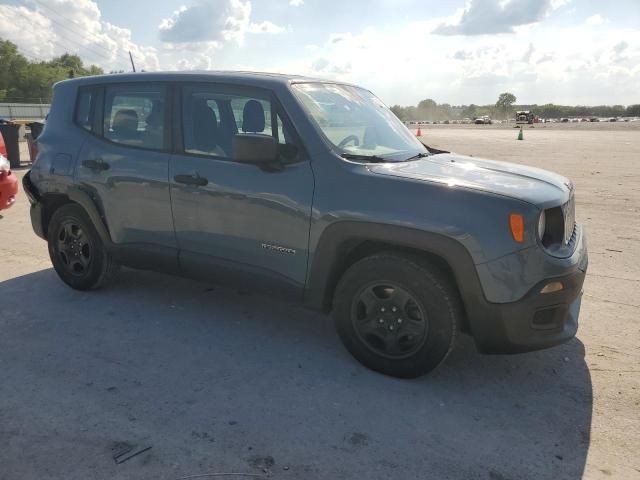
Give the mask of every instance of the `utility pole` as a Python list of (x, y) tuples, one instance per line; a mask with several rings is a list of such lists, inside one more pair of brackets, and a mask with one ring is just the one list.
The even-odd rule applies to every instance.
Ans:
[(136, 72), (136, 70), (134, 62), (131, 51), (129, 51), (129, 55), (133, 71), (134, 72)]

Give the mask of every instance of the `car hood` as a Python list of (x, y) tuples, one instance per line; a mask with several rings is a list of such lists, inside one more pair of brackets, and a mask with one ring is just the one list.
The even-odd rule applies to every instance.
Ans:
[(573, 189), (572, 183), (563, 176), (541, 169), (505, 162), (482, 159), (449, 153), (443, 153), (408, 162), (388, 163), (370, 166), (370, 170), (375, 174), (395, 176), (413, 180), (441, 183), (453, 188), (467, 188), (510, 197), (525, 201), (541, 207), (546, 207), (566, 203)]

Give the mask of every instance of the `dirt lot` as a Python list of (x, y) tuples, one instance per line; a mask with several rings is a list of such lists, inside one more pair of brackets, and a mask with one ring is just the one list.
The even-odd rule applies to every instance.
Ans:
[[(412, 382), (393, 379), (370, 372), (355, 362), (340, 345), (328, 318), (257, 295), (150, 273), (126, 271), (116, 287), (91, 293), (74, 292), (60, 282), (50, 267), (45, 244), (32, 234), (25, 196), (0, 219), (0, 480), (41, 478), (70, 479), (173, 479), (188, 475), (231, 472), (259, 474), (277, 479), (557, 479), (640, 478), (640, 294), (640, 125), (552, 126), (525, 128), (525, 141), (516, 141), (517, 130), (505, 127), (437, 126), (423, 127), (424, 140), (433, 146), (468, 154), (531, 164), (563, 173), (576, 182), (579, 220), (587, 225), (591, 260), (577, 340), (550, 350), (515, 356), (481, 356), (464, 337), (444, 366), (430, 376)], [(111, 458), (118, 441), (153, 448), (119, 465)]]

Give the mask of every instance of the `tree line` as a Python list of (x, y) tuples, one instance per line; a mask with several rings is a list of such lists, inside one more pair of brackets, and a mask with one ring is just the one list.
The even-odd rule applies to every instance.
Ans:
[(78, 56), (65, 53), (48, 61), (31, 60), (19, 53), (16, 45), (9, 41), (0, 39), (0, 103), (51, 103), (52, 85), (57, 82), (69, 78), (90, 75), (97, 75), (105, 73), (102, 69), (94, 65), (86, 67)]
[(547, 104), (543, 105), (531, 104), (516, 104), (517, 98), (512, 93), (507, 92), (500, 94), (496, 103), (492, 105), (477, 105), (473, 104), (456, 106), (445, 103), (440, 105), (432, 99), (421, 100), (416, 106), (405, 106), (395, 105), (390, 108), (402, 121), (418, 120), (435, 121), (471, 119), (487, 115), (495, 119), (513, 119), (516, 111), (529, 110), (541, 118), (564, 118), (577, 117), (581, 118), (600, 117), (621, 117), (628, 116), (635, 117), (640, 116), (640, 104), (626, 106), (620, 105), (574, 106)]

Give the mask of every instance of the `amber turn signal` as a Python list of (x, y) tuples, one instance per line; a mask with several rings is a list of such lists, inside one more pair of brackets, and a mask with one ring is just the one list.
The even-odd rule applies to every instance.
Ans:
[(512, 213), (509, 217), (509, 224), (512, 235), (515, 241), (519, 243), (524, 243), (524, 217), (520, 214)]

